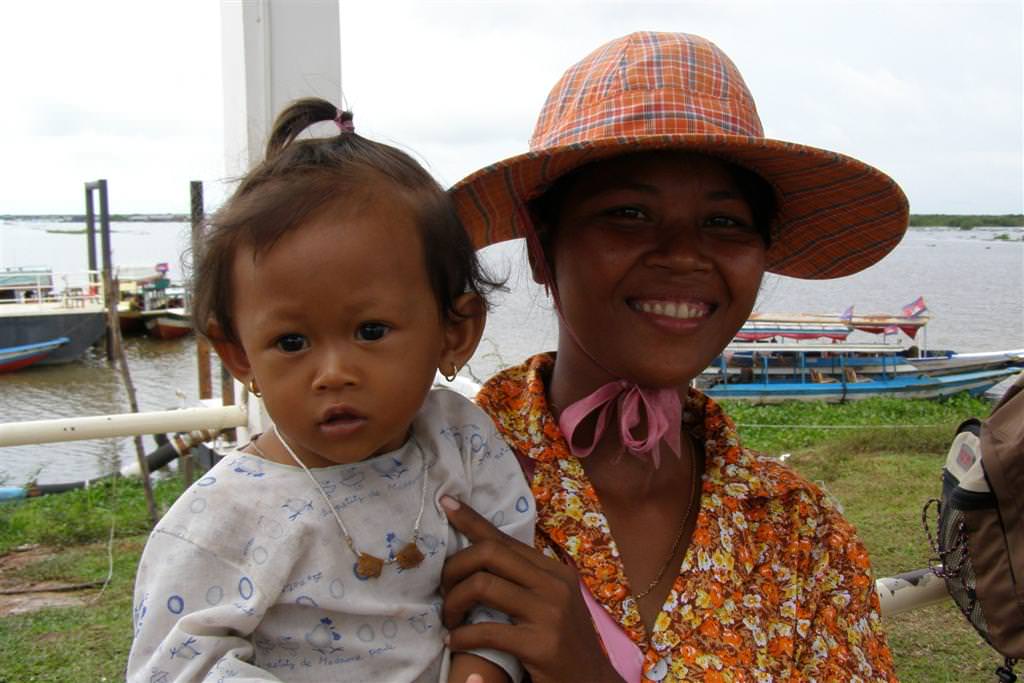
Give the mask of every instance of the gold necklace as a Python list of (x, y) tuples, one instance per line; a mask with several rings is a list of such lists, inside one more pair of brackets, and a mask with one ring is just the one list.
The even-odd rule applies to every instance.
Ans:
[(661, 569), (654, 580), (641, 593), (634, 593), (634, 599), (638, 602), (652, 592), (655, 587), (660, 583), (673, 560), (677, 552), (696, 501), (700, 498), (698, 494), (697, 459), (696, 449), (692, 447), (692, 441), (687, 434), (687, 442), (690, 446), (691, 455), (690, 459), (691, 489), (691, 496), (688, 506), (669, 554)]
[[(384, 559), (359, 550), (352, 536), (347, 529), (340, 515), (330, 500), (323, 488), (305, 464), (301, 461), (274, 424), (272, 428), (276, 437), (290, 456), (305, 472), (317, 488), (328, 508), (332, 513), (341, 531), (347, 545), (357, 559), (356, 572), (358, 576), (365, 579), (380, 577), (384, 565), (396, 563), (403, 569), (413, 569), (422, 563), (424, 556), (418, 545), (421, 524), (427, 496), (427, 477), (429, 466), (424, 452), (410, 431), (410, 437), (420, 455), (422, 464), (422, 481), (420, 506), (412, 531), (412, 540), (408, 543), (396, 554)], [(266, 457), (258, 446), (252, 441), (252, 446), (261, 457)]]

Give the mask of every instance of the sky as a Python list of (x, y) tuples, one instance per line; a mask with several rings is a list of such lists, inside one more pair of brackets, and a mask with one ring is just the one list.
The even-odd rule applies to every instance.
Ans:
[[(709, 37), (730, 55), (753, 92), (767, 136), (839, 151), (871, 163), (893, 176), (905, 189), (915, 213), (1024, 213), (1024, 101), (1022, 0), (956, 2), (907, 0), (865, 1), (724, 0), (693, 2), (405, 2), (340, 0), (342, 90), (361, 134), (414, 152), (446, 187), (484, 165), (525, 151), (540, 105), (563, 71), (603, 42), (636, 30), (684, 31)], [(213, 209), (230, 185), (225, 176), (219, 4), (218, 0), (43, 0), (0, 3), (0, 130), (6, 134), (0, 177), (0, 214), (83, 213), (83, 182), (108, 178), (112, 212), (188, 212), (188, 181), (205, 180), (209, 207)], [(333, 99), (337, 92), (310, 92)]]

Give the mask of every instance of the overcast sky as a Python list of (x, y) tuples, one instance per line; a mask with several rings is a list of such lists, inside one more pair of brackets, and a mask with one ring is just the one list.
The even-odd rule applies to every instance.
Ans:
[[(881, 167), (903, 185), (917, 213), (1019, 213), (1023, 211), (1022, 78), (1022, 0), (959, 2), (888, 0), (884, 2), (780, 1), (636, 3), (502, 2), (360, 2), (341, 0), (342, 86), (360, 133), (413, 150), (446, 186), (481, 166), (525, 150), (540, 104), (564, 69), (606, 40), (640, 29), (686, 31), (710, 37), (733, 58), (753, 92), (768, 136), (841, 151)], [(117, 212), (187, 212), (189, 179), (209, 181), (208, 196), (215, 198), (224, 175), (219, 4), (218, 0), (18, 1), (0, 3), (0, 129), (6, 136), (0, 174), (0, 214), (83, 212), (83, 181), (104, 177), (110, 181), (111, 209)]]

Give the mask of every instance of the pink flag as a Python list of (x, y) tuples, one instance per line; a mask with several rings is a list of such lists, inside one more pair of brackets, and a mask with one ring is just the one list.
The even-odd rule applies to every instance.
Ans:
[(928, 310), (927, 309), (923, 296), (919, 296), (918, 298), (909, 304), (905, 305), (902, 310), (904, 316), (909, 317), (916, 316)]

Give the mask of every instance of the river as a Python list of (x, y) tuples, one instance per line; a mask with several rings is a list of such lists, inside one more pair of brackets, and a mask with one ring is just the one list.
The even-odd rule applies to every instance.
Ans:
[[(836, 280), (813, 282), (769, 275), (763, 283), (756, 310), (767, 312), (840, 312), (853, 305), (857, 314), (898, 313), (902, 306), (923, 295), (933, 321), (927, 327), (927, 346), (968, 352), (1024, 347), (1024, 229), (914, 229), (885, 260), (860, 274)], [(493, 246), (484, 251), (484, 262), (493, 272), (508, 276), (509, 292), (496, 295), (482, 343), (467, 370), (479, 379), (532, 353), (553, 348), (556, 328), (551, 304), (530, 278), (520, 243)], [(0, 375), (0, 422), (127, 412), (128, 402), (118, 374), (96, 353), (75, 363)], [(35, 479), (46, 484), (95, 476), (135, 459), (131, 438), (0, 448), (0, 481), (12, 485)], [(198, 392), (195, 340), (158, 341), (145, 338), (128, 338), (126, 351), (141, 410), (158, 410), (196, 404)], [(85, 271), (87, 259), (85, 235), (72, 233), (80, 224), (15, 221), (0, 224), (0, 267), (47, 266), (58, 272)], [(114, 262), (129, 267), (168, 261), (172, 281), (183, 277), (182, 259), (189, 233), (187, 223), (113, 223)], [(147, 450), (155, 444), (146, 438)]]

